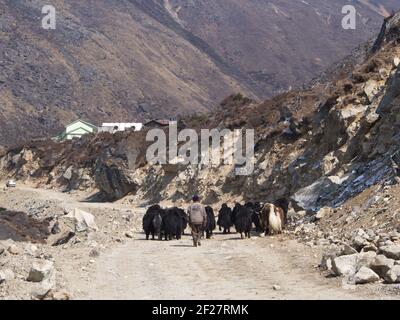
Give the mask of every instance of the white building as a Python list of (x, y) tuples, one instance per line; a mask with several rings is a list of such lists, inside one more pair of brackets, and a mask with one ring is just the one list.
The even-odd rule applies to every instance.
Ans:
[(135, 131), (141, 131), (143, 127), (143, 123), (103, 123), (101, 127), (100, 126), (98, 132), (109, 132), (113, 133), (121, 131), (125, 131), (129, 129)]

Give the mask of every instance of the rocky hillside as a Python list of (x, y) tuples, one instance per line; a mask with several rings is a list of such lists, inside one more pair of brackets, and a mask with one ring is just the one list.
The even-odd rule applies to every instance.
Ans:
[(118, 199), (132, 193), (139, 201), (152, 202), (162, 200), (180, 201), (195, 193), (199, 193), (210, 203), (235, 199), (255, 199), (272, 200), (283, 197), (290, 197), (295, 208), (315, 212), (325, 206), (337, 207), (375, 184), (392, 183), (398, 180), (400, 160), (399, 147), (399, 112), (400, 50), (399, 41), (400, 13), (386, 21), (378, 42), (370, 48), (363, 63), (355, 65), (350, 73), (342, 73), (333, 81), (316, 83), (308, 90), (287, 92), (261, 104), (239, 95), (230, 97), (223, 102), (218, 113), (208, 116), (195, 116), (187, 118), (184, 122), (189, 128), (223, 127), (232, 128), (247, 127), (256, 129), (256, 168), (253, 175), (246, 177), (235, 176), (234, 167), (226, 165), (201, 170), (196, 167), (164, 166), (148, 166), (144, 160), (145, 143), (143, 143), (145, 132), (137, 133), (105, 134), (85, 137), (78, 141), (59, 144), (46, 141), (39, 141), (10, 150), (1, 158), (0, 166), (4, 176), (28, 179), (44, 186), (61, 187), (67, 190), (96, 186), (107, 199)]
[(26, 1), (0, 0), (0, 145), (12, 145), (28, 138), (54, 135), (67, 123), (79, 117), (97, 123), (104, 121), (141, 120), (156, 117), (167, 117), (207, 111), (233, 92), (240, 91), (253, 98), (267, 96), (302, 83), (376, 33), (378, 24), (394, 2), (387, 0), (369, 2), (363, 1), (358, 2), (359, 23), (357, 31), (344, 32), (340, 27), (341, 7), (345, 1), (312, 1), (308, 2), (278, 1), (219, 1), (103, 0), (91, 2), (57, 0), (52, 2), (57, 10), (57, 31), (46, 31), (41, 28), (41, 7), (48, 2), (40, 0)]

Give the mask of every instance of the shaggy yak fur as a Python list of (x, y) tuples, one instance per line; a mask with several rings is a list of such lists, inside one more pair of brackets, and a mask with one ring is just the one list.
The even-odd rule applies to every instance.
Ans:
[(230, 229), (233, 225), (233, 223), (231, 219), (232, 212), (231, 208), (228, 207), (227, 204), (223, 204), (220, 210), (219, 211), (218, 219), (217, 223), (220, 231), (224, 230), (223, 231), (224, 234), (232, 232), (230, 230)]
[(250, 238), (251, 236), (252, 220), (252, 214), (250, 210), (244, 206), (240, 204), (236, 204), (233, 210), (234, 222), (235, 228), (238, 233), (240, 233), (242, 239), (246, 237)]
[(278, 234), (282, 233), (283, 229), (285, 225), (286, 219), (284, 210), (280, 207), (275, 206), (275, 205), (270, 203), (266, 203), (262, 208), (260, 216), (261, 226), (266, 235), (271, 234), (277, 233)]
[(163, 239), (162, 238), (162, 217), (165, 213), (165, 210), (163, 209), (158, 205), (154, 205), (149, 208), (143, 218), (143, 229), (146, 235), (146, 239), (149, 240), (150, 233), (152, 236), (153, 241), (155, 239), (155, 235), (157, 235), (159, 240)]
[(215, 231), (216, 225), (215, 217), (213, 209), (209, 206), (205, 207), (205, 208), (207, 216), (207, 220), (205, 228), (206, 238), (209, 239), (210, 239), (213, 234), (214, 229)]

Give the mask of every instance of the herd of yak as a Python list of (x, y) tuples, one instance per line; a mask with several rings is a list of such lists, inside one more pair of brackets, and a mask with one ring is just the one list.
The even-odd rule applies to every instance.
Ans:
[[(281, 233), (287, 221), (288, 204), (286, 200), (278, 200), (274, 204), (270, 203), (249, 202), (243, 205), (236, 203), (232, 210), (227, 204), (223, 204), (219, 211), (217, 222), (214, 214), (214, 210), (209, 206), (205, 207), (207, 215), (207, 220), (203, 231), (207, 239), (211, 238), (216, 227), (219, 226), (219, 230), (225, 234), (230, 233), (233, 226), (236, 232), (240, 233), (242, 239), (246, 237), (250, 238), (253, 227), (257, 233), (265, 232), (265, 235), (275, 233)], [(164, 240), (180, 239), (188, 225), (188, 216), (184, 210), (176, 207), (170, 208), (162, 208), (158, 205), (150, 206), (143, 218), (143, 229), (146, 235), (146, 239), (149, 240), (151, 234), (153, 241), (157, 235), (158, 240), (166, 239)]]

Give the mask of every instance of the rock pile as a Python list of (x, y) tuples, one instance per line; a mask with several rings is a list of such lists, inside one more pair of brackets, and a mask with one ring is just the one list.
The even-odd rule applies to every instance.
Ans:
[[(4, 210), (0, 211), (0, 232), (4, 240), (0, 239), (0, 299), (46, 299), (56, 300), (73, 298), (68, 292), (75, 290), (68, 278), (73, 268), (80, 281), (87, 281), (96, 261), (106, 248), (115, 245), (117, 241), (123, 243), (137, 237), (135, 233), (141, 230), (141, 211), (132, 210), (130, 205), (115, 206), (103, 205), (95, 206), (77, 201), (74, 195), (69, 196), (64, 194), (58, 199), (59, 192), (36, 190), (29, 190), (29, 188), (16, 188), (11, 192), (0, 193), (0, 203), (7, 208), (17, 207), (18, 212)], [(36, 212), (33, 216), (26, 213), (33, 203)], [(55, 197), (44, 197), (42, 192), (47, 192)]]
[(349, 243), (345, 243), (341, 242), (333, 245), (328, 249), (322, 259), (320, 266), (325, 269), (331, 270), (336, 276), (343, 276), (347, 277), (349, 282), (353, 282), (359, 284), (374, 282), (381, 280), (387, 283), (400, 283), (400, 244), (399, 240), (400, 234), (396, 232), (389, 234), (378, 234), (371, 230), (358, 229), (353, 233), (353, 237)]

